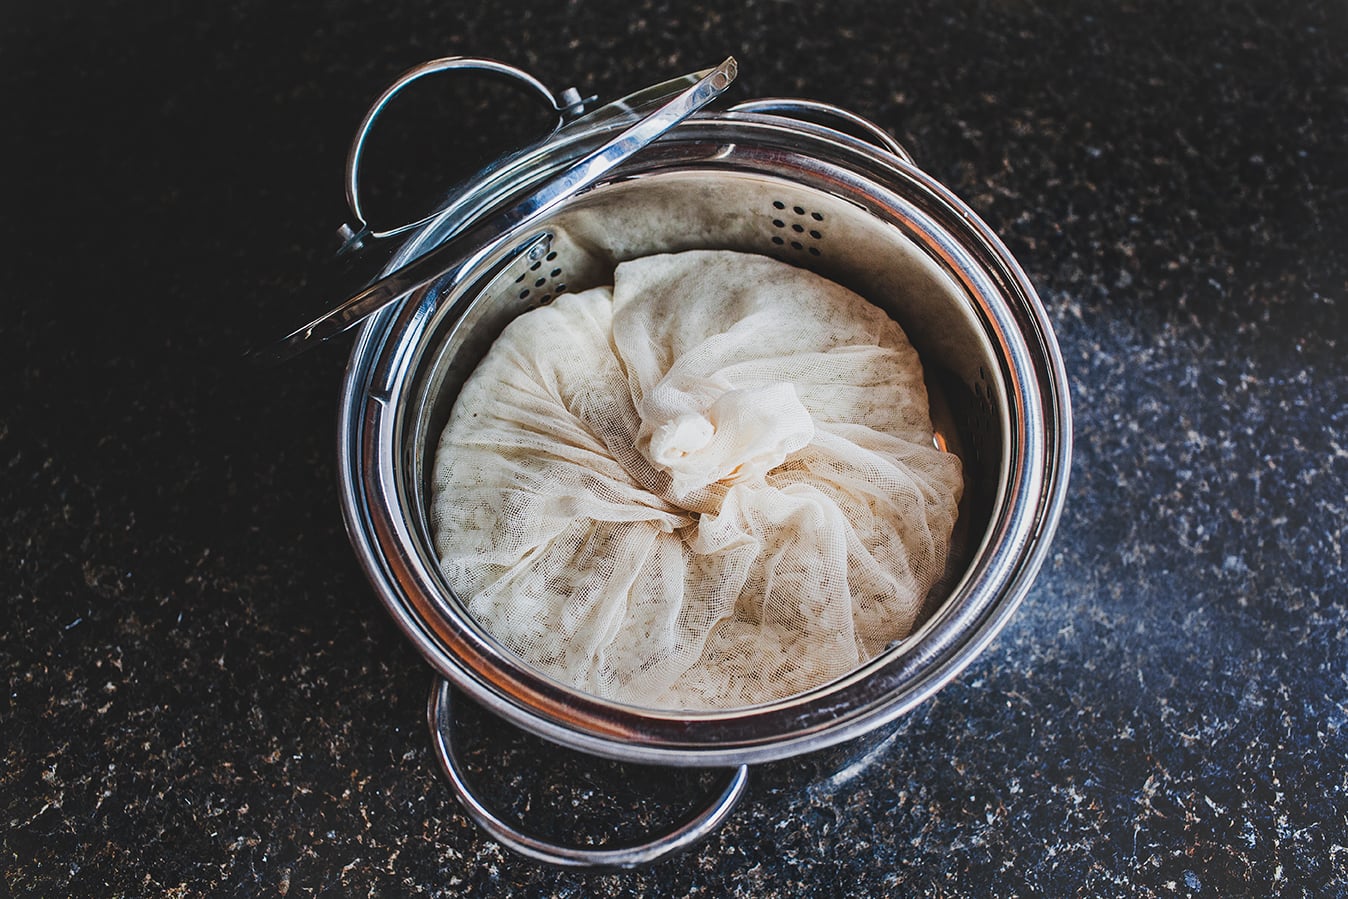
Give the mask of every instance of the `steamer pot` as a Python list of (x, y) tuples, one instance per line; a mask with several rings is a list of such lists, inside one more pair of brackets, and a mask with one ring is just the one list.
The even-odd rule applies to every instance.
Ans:
[[(519, 225), (480, 238), (457, 277), (433, 280), (368, 317), (350, 355), (342, 392), (338, 441), (342, 505), (351, 540), (380, 599), (436, 672), (428, 716), (440, 764), (469, 812), (498, 839), (524, 854), (559, 864), (635, 865), (685, 846), (717, 827), (745, 787), (746, 765), (793, 756), (849, 740), (897, 719), (959, 674), (1008, 622), (1044, 559), (1064, 500), (1070, 462), (1071, 426), (1066, 375), (1049, 319), (1023, 271), (991, 230), (955, 195), (915, 165), (904, 149), (877, 127), (839, 108), (797, 100), (762, 100), (688, 117), (584, 190)], [(885, 309), (901, 325), (924, 360), (937, 435), (964, 463), (966, 487), (948, 573), (929, 598), (925, 624), (860, 669), (807, 693), (756, 707), (707, 712), (652, 710), (615, 704), (548, 679), (503, 647), (476, 623), (440, 573), (429, 526), (429, 480), (436, 443), (461, 385), (508, 321), (562, 293), (612, 282), (612, 268), (625, 258), (697, 248), (731, 249), (763, 254), (821, 273)], [(592, 850), (546, 844), (505, 824), (471, 794), (454, 754), (451, 687), (528, 732), (595, 755), (635, 762), (737, 768), (711, 808), (686, 826), (642, 846)], [(451, 198), (435, 216), (416, 225), (385, 271), (394, 272), (503, 207), (547, 184), (641, 116), (647, 95), (577, 117), (583, 105), (570, 90), (551, 100), (564, 122), (546, 143), (503, 162)], [(347, 168), (354, 210), (359, 147), (375, 115), (407, 75), (367, 115)]]

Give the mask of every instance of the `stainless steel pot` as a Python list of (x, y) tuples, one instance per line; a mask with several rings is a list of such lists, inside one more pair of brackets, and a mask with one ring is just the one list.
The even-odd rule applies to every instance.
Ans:
[[(746, 765), (800, 754), (847, 740), (897, 719), (959, 674), (1007, 623), (1043, 561), (1063, 503), (1069, 468), (1071, 429), (1067, 382), (1052, 328), (1030, 282), (1002, 243), (962, 201), (923, 171), (881, 129), (841, 109), (803, 101), (765, 100), (688, 117), (580, 192), (490, 235), (473, 229), (496, 211), (536, 194), (640, 118), (650, 104), (630, 101), (566, 123), (549, 141), (490, 170), (416, 228), (386, 271), (396, 273), (456, 236), (476, 234), (453, 275), (431, 280), (366, 319), (351, 355), (342, 392), (339, 443), (342, 504), (352, 542), (379, 597), (437, 674), (428, 715), (441, 765), (471, 814), (501, 840), (524, 854), (562, 864), (636, 865), (686, 845), (719, 824), (744, 787)], [(545, 677), (507, 650), (474, 621), (440, 573), (428, 522), (431, 458), (459, 388), (508, 321), (560, 294), (611, 282), (614, 265), (627, 258), (696, 248), (718, 248), (765, 254), (818, 272), (881, 306), (903, 327), (924, 360), (938, 435), (964, 462), (966, 487), (951, 565), (919, 629), (855, 672), (805, 694), (755, 707), (701, 713), (633, 708), (587, 695)], [(739, 767), (715, 805), (690, 825), (644, 846), (595, 851), (549, 845), (506, 826), (473, 796), (460, 772), (452, 738), (451, 685), (496, 714), (543, 738), (597, 755), (641, 763)], [(572, 91), (552, 105), (577, 112)]]

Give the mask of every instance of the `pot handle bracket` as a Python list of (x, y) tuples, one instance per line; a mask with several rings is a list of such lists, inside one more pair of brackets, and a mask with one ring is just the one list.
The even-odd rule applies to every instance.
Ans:
[(868, 119), (835, 105), (819, 101), (795, 98), (763, 98), (740, 103), (730, 108), (728, 112), (767, 114), (841, 126), (839, 130), (862, 137), (890, 154), (911, 165), (917, 165), (907, 149), (885, 130)]
[(434, 751), (440, 767), (460, 803), (471, 818), (493, 838), (515, 852), (535, 860), (566, 867), (629, 868), (642, 866), (690, 847), (708, 836), (723, 824), (744, 793), (748, 779), (748, 768), (744, 764), (732, 771), (721, 793), (708, 807), (669, 832), (643, 843), (612, 848), (585, 848), (561, 845), (531, 836), (502, 820), (475, 795), (466, 778), (452, 738), (454, 719), (452, 707), (452, 686), (447, 679), (436, 677), (430, 694), (427, 713)]

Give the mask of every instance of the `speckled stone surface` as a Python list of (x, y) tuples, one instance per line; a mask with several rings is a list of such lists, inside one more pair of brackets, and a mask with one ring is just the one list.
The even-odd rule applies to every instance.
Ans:
[[(23, 4), (0, 27), (6, 203), (0, 225), (7, 283), (0, 322), (0, 672), (0, 884), (13, 896), (201, 895), (666, 896), (1348, 896), (1348, 591), (1344, 580), (1348, 482), (1348, 8), (1341, 3), (992, 2), (671, 4), (344, 2), (298, 7), (255, 0), (199, 5), (114, 2)], [(840, 750), (755, 768), (749, 797), (720, 832), (684, 856), (632, 873), (555, 871), (508, 854), (466, 819), (435, 771), (422, 718), (429, 671), (374, 598), (344, 537), (335, 491), (335, 406), (345, 347), (329, 347), (266, 375), (240, 370), (237, 349), (314, 311), (289, 301), (283, 285), (315, 264), (342, 216), (341, 175), (347, 140), (366, 105), (402, 68), (431, 56), (469, 52), (523, 64), (550, 84), (611, 96), (730, 54), (743, 64), (736, 96), (796, 95), (838, 102), (885, 125), (999, 232), (1040, 289), (1069, 368), (1078, 426), (1070, 501), (1045, 570), (1011, 626), (959, 679), (899, 723)], [(552, 750), (478, 714), (469, 757), (489, 794), (548, 834), (597, 841), (672, 822), (709, 786), (698, 773), (636, 770)]]

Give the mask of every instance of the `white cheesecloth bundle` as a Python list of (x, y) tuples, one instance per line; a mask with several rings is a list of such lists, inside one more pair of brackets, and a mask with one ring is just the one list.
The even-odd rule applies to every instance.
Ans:
[(482, 627), (540, 671), (590, 694), (651, 708), (722, 709), (752, 705), (803, 692), (853, 670), (911, 631), (930, 587), (942, 576), (963, 484), (958, 458), (935, 447), (920, 359), (895, 321), (856, 294), (811, 272), (769, 258), (725, 251), (695, 251), (637, 259), (617, 265), (612, 286), (566, 295), (511, 322), (463, 387), (436, 451), (431, 516), (444, 575)]

